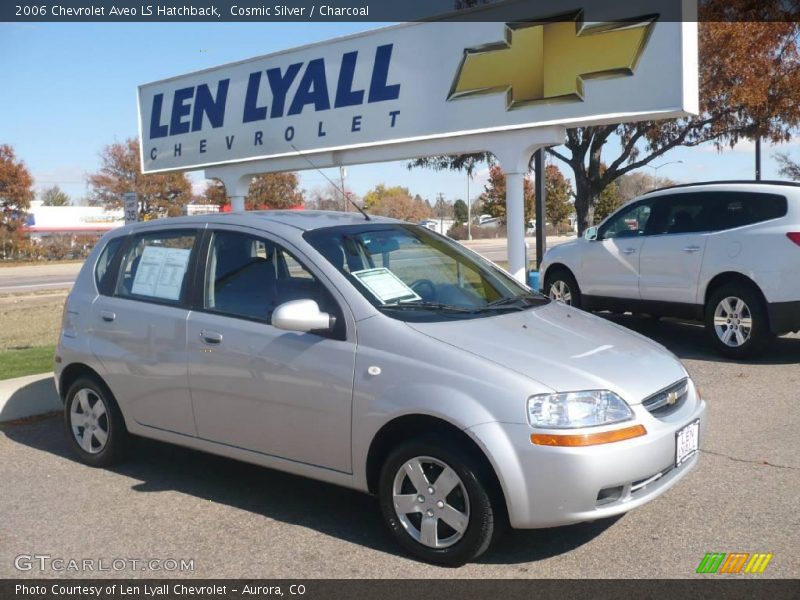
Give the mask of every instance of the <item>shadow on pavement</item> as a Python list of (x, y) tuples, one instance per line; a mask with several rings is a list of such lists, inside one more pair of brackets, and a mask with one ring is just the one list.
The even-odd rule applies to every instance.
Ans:
[(773, 340), (766, 348), (762, 355), (746, 360), (734, 361), (718, 355), (712, 346), (707, 333), (701, 324), (664, 319), (657, 321), (648, 317), (625, 315), (616, 315), (609, 313), (598, 313), (598, 315), (641, 334), (663, 345), (680, 358), (718, 362), (733, 362), (743, 364), (766, 364), (775, 365), (800, 363), (800, 339), (797, 335), (783, 336)]
[[(138, 439), (132, 458), (112, 471), (138, 481), (130, 486), (133, 491), (141, 493), (175, 491), (247, 511), (283, 522), (313, 529), (321, 533), (391, 554), (404, 556), (383, 525), (377, 500), (371, 496), (352, 490), (180, 447), (145, 439)], [(510, 564), (537, 561), (567, 552), (590, 541), (616, 521), (605, 520), (596, 522), (546, 530), (510, 531), (478, 561), (483, 563)], [(9, 439), (20, 444), (77, 462), (70, 448), (60, 415), (28, 420), (20, 423), (0, 425), (0, 430)]]

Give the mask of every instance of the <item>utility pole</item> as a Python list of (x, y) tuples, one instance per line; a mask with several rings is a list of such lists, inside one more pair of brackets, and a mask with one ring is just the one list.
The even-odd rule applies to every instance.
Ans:
[(437, 204), (439, 209), (440, 223), (440, 233), (444, 234), (443, 223), (444, 200), (444, 196), (441, 192), (437, 194)]
[(344, 212), (348, 212), (349, 208), (347, 198), (347, 192), (345, 188), (346, 171), (344, 167), (340, 165), (339, 167), (340, 181), (340, 187), (343, 198)]
[(471, 229), (471, 210), (470, 187), (471, 173), (470, 169), (467, 169), (467, 190), (466, 199), (468, 211), (467, 230), (468, 240), (472, 240)]
[(755, 141), (755, 180), (760, 181), (762, 177), (761, 172), (761, 136), (757, 134)]

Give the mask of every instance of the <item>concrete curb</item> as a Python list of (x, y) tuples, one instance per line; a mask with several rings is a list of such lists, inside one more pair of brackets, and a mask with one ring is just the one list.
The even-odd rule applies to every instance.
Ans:
[(62, 403), (56, 391), (52, 373), (45, 373), (0, 381), (0, 422), (4, 422), (54, 411), (62, 410)]

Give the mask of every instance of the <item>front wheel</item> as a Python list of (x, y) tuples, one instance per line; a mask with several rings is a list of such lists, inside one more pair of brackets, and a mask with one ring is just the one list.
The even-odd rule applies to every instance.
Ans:
[(768, 317), (764, 302), (756, 290), (740, 285), (729, 284), (720, 287), (712, 293), (706, 306), (705, 324), (712, 342), (719, 353), (730, 358), (739, 359), (754, 355), (762, 351), (770, 336)]
[(382, 468), (379, 484), (379, 499), (385, 522), (400, 545), (414, 556), (425, 561), (446, 566), (459, 566), (477, 557), (487, 549), (495, 532), (497, 510), (493, 505), (490, 495), (488, 478), (478, 462), (456, 445), (438, 441), (419, 440), (402, 444), (389, 455)]
[(545, 284), (544, 288), (545, 292), (551, 299), (577, 308), (581, 308), (581, 294), (580, 289), (573, 275), (564, 269), (560, 269), (551, 274), (548, 273), (545, 280)]

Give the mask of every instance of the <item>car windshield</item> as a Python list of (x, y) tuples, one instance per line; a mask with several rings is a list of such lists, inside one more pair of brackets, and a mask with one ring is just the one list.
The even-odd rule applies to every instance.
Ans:
[(362, 226), (347, 226), (324, 228), (307, 232), (304, 238), (350, 281), (373, 305), (390, 316), (404, 320), (433, 320), (477, 318), (514, 310), (523, 310), (549, 302), (546, 298), (519, 283), (490, 262), (468, 251), (455, 242), (421, 227), (403, 224), (366, 224)]

